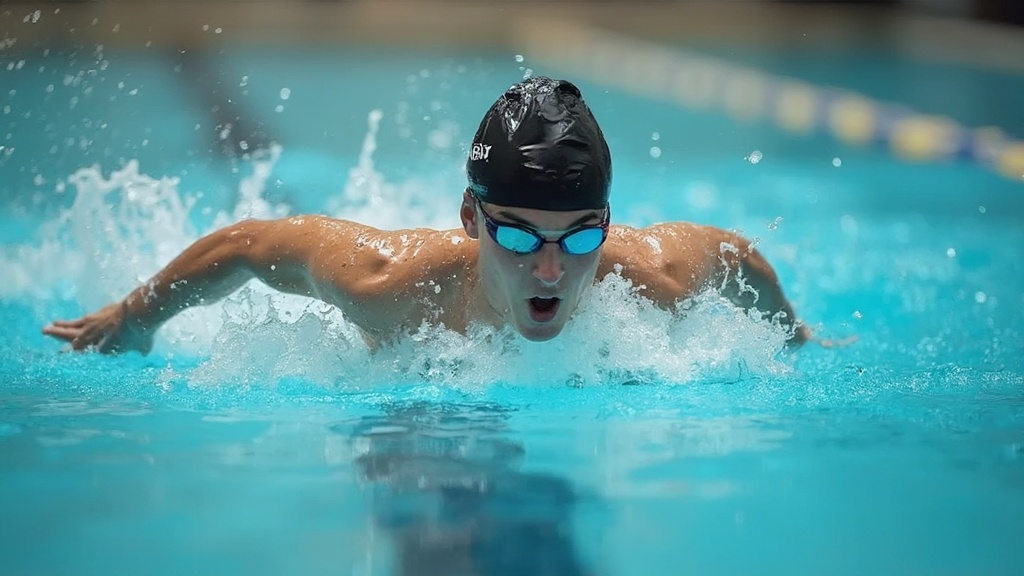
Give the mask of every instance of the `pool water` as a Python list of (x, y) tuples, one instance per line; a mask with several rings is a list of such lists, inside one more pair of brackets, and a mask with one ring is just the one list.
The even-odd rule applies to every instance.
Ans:
[[(610, 141), (615, 164), (612, 219), (632, 226), (679, 218), (741, 230), (769, 257), (797, 310), (821, 338), (856, 339), (847, 346), (784, 351), (781, 331), (703, 294), (683, 319), (652, 308), (613, 277), (595, 287), (562, 337), (541, 346), (505, 333), (453, 334), (429, 325), (392, 347), (371, 355), (337, 311), (252, 284), (222, 303), (186, 312), (165, 326), (151, 355), (68, 354), (39, 331), (50, 320), (82, 314), (124, 294), (203, 233), (241, 218), (317, 211), (386, 227), (456, 226), (465, 147), (484, 109), (529, 66), (536, 74), (569, 75), (512, 55), (388, 54), (227, 51), (197, 64), (170, 55), (87, 49), (47, 51), (0, 52), (0, 64), (25, 62), (4, 75), (1, 155), (0, 321), (6, 327), (0, 376), (0, 571), (4, 574), (751, 574), (1020, 574), (1024, 567), (1024, 309), (1024, 185), (966, 163), (902, 163), (880, 150), (851, 148), (826, 138), (785, 135), (769, 126), (638, 99), (591, 83), (579, 83)], [(239, 107), (230, 129), (207, 113), (210, 87)], [(202, 97), (189, 94), (181, 76), (190, 66)]]

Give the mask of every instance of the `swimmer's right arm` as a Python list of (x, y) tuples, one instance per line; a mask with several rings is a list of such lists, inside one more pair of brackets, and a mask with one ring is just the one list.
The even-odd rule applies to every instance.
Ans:
[[(147, 282), (136, 288), (123, 299), (77, 320), (57, 321), (43, 329), (44, 333), (69, 343), (73, 350), (94, 349), (107, 354), (135, 349), (147, 354), (152, 347), (154, 334), (162, 324), (188, 307), (213, 303), (235, 291), (253, 277), (280, 291), (321, 298), (325, 298), (311, 271), (313, 260), (327, 243), (323, 237), (326, 229), (320, 217), (296, 217), (281, 220), (240, 222), (217, 231), (196, 241)], [(335, 227), (344, 225), (335, 221)]]

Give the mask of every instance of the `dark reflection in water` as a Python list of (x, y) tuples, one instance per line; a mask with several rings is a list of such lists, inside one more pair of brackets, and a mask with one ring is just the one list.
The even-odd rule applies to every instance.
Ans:
[(374, 484), (374, 520), (393, 537), (396, 553), (396, 573), (405, 576), (447, 575), (454, 576), (592, 575), (581, 559), (575, 543), (572, 522), (580, 497), (568, 480), (552, 475), (518, 470), (525, 453), (523, 445), (509, 437), (507, 423), (511, 410), (492, 404), (452, 404), (408, 403), (387, 405), (382, 415), (362, 419), (351, 433), (357, 455), (356, 466), (364, 481)]

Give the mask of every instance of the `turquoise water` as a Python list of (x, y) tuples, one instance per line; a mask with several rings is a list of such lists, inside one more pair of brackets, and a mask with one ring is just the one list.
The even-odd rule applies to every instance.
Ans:
[[(486, 106), (529, 65), (538, 73), (567, 74), (512, 55), (385, 54), (230, 51), (197, 61), (146, 52), (23, 49), (0, 56), (23, 67), (2, 73), (0, 133), (14, 152), (1, 157), (0, 320), (6, 328), (0, 378), (0, 571), (5, 574), (850, 574), (1018, 574), (1024, 571), (1024, 341), (1023, 186), (966, 164), (909, 164), (822, 138), (799, 138), (711, 113), (698, 114), (580, 83), (610, 140), (615, 163), (613, 219), (630, 225), (682, 218), (740, 230), (758, 240), (799, 312), (823, 338), (858, 337), (850, 346), (783, 352), (780, 333), (705, 296), (682, 321), (648, 307), (611, 278), (596, 289), (561, 339), (541, 346), (501, 334), (461, 336), (429, 328), (374, 356), (335, 312), (253, 286), (217, 305), (188, 312), (165, 328), (151, 356), (68, 354), (38, 331), (50, 319), (80, 314), (120, 296), (204, 232), (241, 217), (317, 211), (384, 226), (455, 226), (464, 148)], [(209, 100), (232, 99), (233, 134), (224, 135)], [(240, 151), (240, 141), (279, 144), (271, 152)]]

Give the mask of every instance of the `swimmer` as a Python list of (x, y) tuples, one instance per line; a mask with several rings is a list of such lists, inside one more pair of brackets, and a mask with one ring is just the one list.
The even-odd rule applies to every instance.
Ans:
[(681, 302), (713, 287), (738, 306), (774, 317), (790, 331), (789, 344), (798, 345), (809, 339), (809, 329), (798, 320), (769, 263), (744, 237), (721, 229), (682, 222), (657, 224), (642, 229), (611, 224), (609, 197), (612, 174), (610, 153), (602, 131), (576, 86), (568, 81), (537, 77), (515, 84), (490, 107), (477, 131), (467, 158), (468, 187), (464, 190), (460, 210), (461, 228), (446, 230), (416, 229), (385, 231), (354, 222), (318, 216), (297, 216), (268, 221), (244, 220), (199, 239), (149, 280), (121, 299), (77, 320), (52, 322), (42, 332), (69, 343), (73, 350), (93, 349), (101, 352), (150, 351), (157, 328), (187, 307), (214, 303), (255, 278), (280, 291), (316, 298), (340, 309), (373, 346), (393, 340), (429, 321), (463, 333), (473, 324), (512, 328), (530, 341), (547, 341), (560, 335), (587, 289), (611, 273), (621, 275), (661, 309), (676, 310)]

